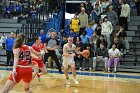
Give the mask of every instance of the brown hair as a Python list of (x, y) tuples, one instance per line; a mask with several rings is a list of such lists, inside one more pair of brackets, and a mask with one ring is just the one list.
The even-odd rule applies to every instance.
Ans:
[(13, 49), (19, 48), (23, 43), (25, 39), (25, 35), (23, 33), (19, 33), (21, 34), (18, 34), (16, 39), (14, 45)]

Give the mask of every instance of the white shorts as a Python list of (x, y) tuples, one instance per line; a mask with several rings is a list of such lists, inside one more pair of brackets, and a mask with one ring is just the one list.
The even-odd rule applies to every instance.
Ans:
[(71, 63), (75, 63), (74, 58), (72, 57), (64, 57), (63, 55), (63, 66), (64, 68), (68, 68), (68, 67)]

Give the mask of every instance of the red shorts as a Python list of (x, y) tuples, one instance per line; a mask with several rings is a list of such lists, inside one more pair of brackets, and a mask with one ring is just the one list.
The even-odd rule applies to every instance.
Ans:
[[(30, 83), (32, 79), (32, 67), (18, 67), (16, 68), (17, 76), (16, 75), (15, 80), (18, 84), (19, 83), (21, 79), (22, 80), (25, 82)], [(14, 81), (12, 75), (12, 73), (9, 78), (9, 80), (10, 80)]]
[(32, 60), (32, 65), (35, 66), (33, 65), (38, 65), (39, 68), (45, 67), (43, 66), (45, 65), (43, 61), (44, 60)]

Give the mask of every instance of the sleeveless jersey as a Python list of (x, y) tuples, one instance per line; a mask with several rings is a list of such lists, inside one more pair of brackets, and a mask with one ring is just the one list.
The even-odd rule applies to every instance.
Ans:
[[(34, 43), (32, 46), (33, 49), (37, 52), (41, 52), (41, 51), (44, 47), (44, 46), (41, 42), (41, 45), (40, 43), (38, 47), (38, 45)], [(35, 58), (32, 58), (32, 61), (42, 61), (42, 58), (39, 60)]]
[(30, 47), (26, 45), (22, 45), (19, 49), (20, 50), (19, 55), (19, 61), (18, 65), (27, 66), (31, 63), (31, 56)]
[(67, 43), (66, 45), (67, 49), (67, 53), (70, 54), (74, 53), (74, 50), (73, 50), (75, 46), (73, 43), (71, 48)]
[(41, 51), (44, 47), (44, 46), (41, 42), (41, 45), (40, 43), (38, 47), (38, 45), (34, 43), (32, 46), (33, 49), (38, 52), (42, 52)]

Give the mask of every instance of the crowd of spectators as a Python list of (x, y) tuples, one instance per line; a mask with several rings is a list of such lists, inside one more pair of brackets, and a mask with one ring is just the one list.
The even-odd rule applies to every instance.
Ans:
[(38, 13), (42, 13), (45, 9), (45, 4), (44, 0), (13, 0), (15, 1), (9, 0), (9, 1), (8, 0), (4, 1), (2, 5), (3, 5), (2, 8), (3, 12), (2, 10), (4, 18), (9, 18), (18, 19), (18, 22), (20, 22), (20, 20), (25, 19), (29, 18), (27, 17), (37, 16)]

